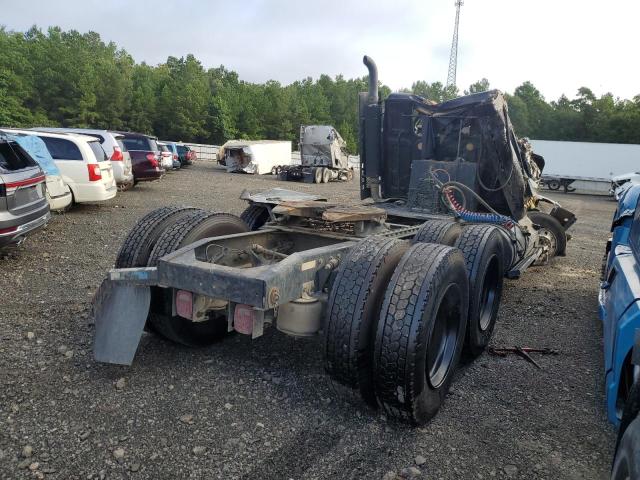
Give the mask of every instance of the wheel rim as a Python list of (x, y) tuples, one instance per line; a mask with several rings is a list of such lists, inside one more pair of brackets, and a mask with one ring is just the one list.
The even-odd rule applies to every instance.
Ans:
[(321, 183), (322, 179), (322, 172), (320, 168), (316, 168), (315, 172), (314, 170), (315, 183)]
[(481, 331), (486, 331), (490, 325), (493, 314), (494, 308), (496, 302), (500, 277), (499, 264), (498, 258), (495, 254), (490, 260), (483, 279), (481, 296), (479, 325)]
[(456, 284), (450, 284), (444, 294), (437, 309), (432, 331), (427, 344), (426, 367), (427, 378), (433, 388), (438, 388), (446, 379), (451, 369), (456, 352), (459, 334), (459, 321), (461, 296), (459, 288)]
[(548, 242), (549, 246), (548, 258), (554, 257), (556, 253), (557, 249), (558, 242), (556, 237), (554, 233), (550, 230), (546, 228), (541, 228), (538, 232), (539, 236), (543, 237)]

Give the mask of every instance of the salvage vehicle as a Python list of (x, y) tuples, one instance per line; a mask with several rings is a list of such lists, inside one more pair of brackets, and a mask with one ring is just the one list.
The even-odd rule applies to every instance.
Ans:
[(71, 190), (74, 203), (96, 203), (108, 200), (116, 196), (117, 188), (113, 174), (112, 165), (97, 138), (83, 134), (46, 132), (33, 130), (18, 130), (2, 129), (6, 132), (13, 132), (36, 136), (44, 142), (57, 167), (60, 171), (64, 182)]
[(346, 148), (346, 143), (339, 134), (336, 129), (329, 125), (316, 125), (306, 126), (302, 125), (300, 129), (299, 145), (301, 160), (300, 165), (284, 165), (278, 166), (275, 172), (279, 175), (281, 180), (302, 180), (308, 183), (327, 183), (331, 181), (351, 181), (354, 175), (353, 169), (349, 167), (349, 158)]
[[(382, 407), (388, 415), (415, 424), (424, 424), (437, 413), (444, 399), (464, 348), (469, 356), (480, 355), (487, 346), (496, 322), (504, 276), (516, 278), (534, 262), (542, 264), (566, 252), (567, 228), (576, 220), (573, 214), (534, 193), (543, 163), (513, 132), (504, 98), (498, 91), (484, 92), (434, 106), (415, 95), (393, 94), (383, 101), (378, 98), (377, 70), (371, 58), (363, 58), (369, 70), (369, 91), (359, 96), (362, 205), (344, 205), (328, 202), (318, 196), (278, 189), (254, 194), (244, 191), (241, 197), (250, 203), (241, 217), (186, 207), (167, 206), (146, 214), (126, 236), (114, 266), (92, 300), (95, 323), (94, 356), (97, 361), (130, 365), (144, 328), (177, 343), (190, 346), (209, 345), (233, 331), (259, 338), (270, 325), (289, 336), (314, 336), (322, 332), (325, 369), (337, 392), (360, 396), (369, 405)], [(539, 210), (545, 203), (551, 207), (550, 214)]]
[(640, 412), (640, 318), (640, 200), (640, 186), (628, 183), (622, 189), (611, 227), (612, 234), (605, 251), (603, 262), (599, 295), (599, 311), (603, 326), (606, 408), (608, 418), (618, 429), (618, 434), (612, 479), (640, 478), (640, 421), (637, 417)]
[(173, 154), (169, 147), (166, 143), (158, 141), (157, 144), (160, 151), (161, 159), (161, 164), (163, 168), (167, 171), (172, 170), (176, 168), (174, 163)]
[(113, 172), (114, 177), (119, 190), (123, 191), (133, 187), (133, 176), (131, 159), (124, 146), (121, 140), (125, 137), (121, 134), (106, 130), (82, 128), (65, 128), (37, 127), (31, 129), (56, 133), (76, 133), (85, 135), (89, 135), (97, 139), (107, 154), (112, 164)]
[(191, 165), (197, 160), (197, 155), (195, 151), (190, 147), (186, 145), (178, 143), (176, 146), (180, 162), (182, 167), (186, 166)]
[(50, 218), (49, 208), (45, 194), (45, 174), (32, 157), (14, 140), (0, 132), (0, 249), (13, 245), (22, 243), (27, 237), (46, 225)]
[(165, 144), (172, 155), (173, 167), (173, 169), (180, 169), (182, 165), (180, 161), (177, 145), (176, 143), (169, 141), (162, 141), (161, 143)]
[(292, 161), (291, 141), (261, 140), (230, 140), (220, 147), (217, 155), (218, 163), (226, 167), (227, 172), (231, 172), (255, 174), (275, 174), (278, 167), (284, 165), (290, 165)]
[(161, 164), (162, 160), (156, 137), (154, 137), (143, 134), (131, 132), (115, 132), (123, 136), (122, 141), (130, 155), (131, 159), (134, 178), (134, 183), (145, 181), (154, 181), (160, 179), (165, 174), (165, 170)]
[(635, 185), (640, 184), (640, 173), (636, 172), (630, 172), (628, 173), (612, 177), (609, 191), (609, 195), (615, 197), (616, 201), (619, 201), (623, 192), (625, 191), (629, 183)]
[(14, 130), (12, 134), (7, 134), (7, 138), (16, 142), (35, 160), (46, 175), (46, 197), (50, 210), (55, 211), (62, 211), (68, 208), (72, 203), (73, 198), (70, 188), (64, 181), (60, 171), (43, 141), (38, 137), (34, 135), (22, 134), (18, 130)]

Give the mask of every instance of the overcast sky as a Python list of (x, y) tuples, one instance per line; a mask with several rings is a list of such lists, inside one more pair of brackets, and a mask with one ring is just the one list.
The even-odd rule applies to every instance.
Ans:
[[(363, 54), (371, 55), (378, 64), (381, 81), (395, 89), (410, 86), (416, 79), (445, 82), (455, 15), (454, 0), (378, 0), (360, 1), (242, 0), (225, 2), (220, 0), (147, 1), (143, 0), (66, 0), (48, 1), (26, 0), (0, 0), (0, 23), (9, 29), (23, 31), (35, 24), (43, 28), (53, 25), (81, 31), (97, 31), (105, 41), (113, 41), (133, 55), (136, 60), (155, 64), (163, 62), (169, 55), (180, 56), (192, 53), (208, 68), (222, 65), (238, 72), (242, 79), (258, 82), (274, 79), (284, 83), (323, 73), (356, 77), (366, 73), (361, 61)], [(525, 80), (533, 81), (549, 101), (564, 93), (573, 98), (579, 86), (589, 86), (597, 95), (609, 91), (625, 99), (640, 94), (640, 68), (635, 50), (639, 44), (640, 0), (466, 0), (461, 12), (457, 83), (461, 90), (485, 76), (495, 88), (510, 92)]]

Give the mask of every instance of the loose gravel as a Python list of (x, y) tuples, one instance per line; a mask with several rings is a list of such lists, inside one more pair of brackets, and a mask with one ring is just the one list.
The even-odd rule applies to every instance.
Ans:
[(55, 215), (48, 227), (0, 261), (0, 479), (258, 479), (537, 478), (605, 478), (609, 470), (615, 433), (605, 419), (601, 327), (597, 314), (598, 271), (614, 203), (604, 198), (570, 195), (554, 196), (579, 216), (565, 257), (556, 259), (548, 266), (531, 268), (520, 280), (507, 282), (492, 345), (505, 347), (517, 345), (558, 349), (559, 355), (536, 356), (542, 371), (516, 356), (496, 357), (486, 354), (460, 369), (442, 411), (424, 428), (410, 428), (363, 406), (336, 400), (322, 369), (321, 347), (318, 339), (294, 339), (271, 329), (257, 341), (238, 334), (205, 349), (187, 349), (145, 334), (131, 368), (94, 363), (91, 352), (93, 328), (89, 313), (91, 297), (114, 260), (122, 240), (137, 219), (158, 206), (179, 204), (238, 214), (246, 207), (238, 198), (243, 189), (256, 190), (278, 187), (318, 193), (342, 202), (358, 202), (358, 183), (319, 185), (277, 182), (271, 178), (227, 173), (213, 165), (204, 163), (170, 174), (159, 182), (142, 184), (99, 206), (77, 206), (64, 215)]

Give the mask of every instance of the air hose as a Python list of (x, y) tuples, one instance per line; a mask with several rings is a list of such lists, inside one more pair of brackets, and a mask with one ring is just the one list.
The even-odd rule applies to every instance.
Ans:
[(454, 215), (467, 222), (474, 223), (487, 223), (500, 225), (510, 230), (514, 225), (514, 221), (510, 217), (496, 213), (473, 212), (468, 210), (458, 202), (454, 195), (454, 191), (459, 189), (450, 185), (442, 187), (442, 192), (450, 209), (453, 211)]

